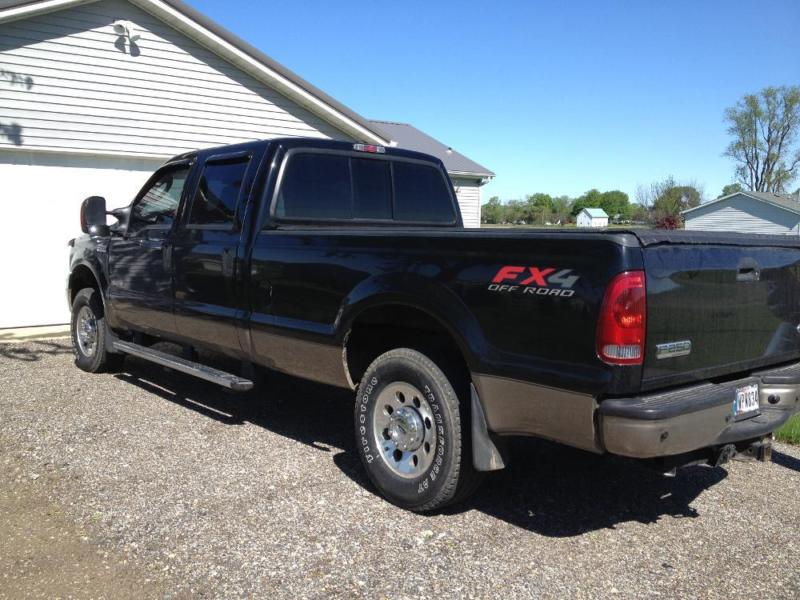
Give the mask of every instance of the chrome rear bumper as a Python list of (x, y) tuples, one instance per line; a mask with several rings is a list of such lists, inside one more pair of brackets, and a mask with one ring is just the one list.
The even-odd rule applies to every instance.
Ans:
[[(619, 455), (640, 458), (649, 458), (676, 455), (703, 448), (724, 445), (762, 437), (776, 430), (796, 412), (800, 411), (800, 363), (787, 367), (761, 372), (739, 380), (718, 384), (709, 383), (639, 397), (608, 399), (600, 403), (598, 408), (601, 443), (606, 451)], [(759, 383), (759, 412), (738, 421), (733, 415), (732, 406), (736, 388), (751, 383)]]

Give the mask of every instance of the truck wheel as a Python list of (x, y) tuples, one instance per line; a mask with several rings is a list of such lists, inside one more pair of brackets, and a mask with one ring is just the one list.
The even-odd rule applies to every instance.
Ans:
[(109, 354), (108, 349), (108, 338), (102, 303), (97, 292), (91, 288), (85, 288), (77, 293), (72, 305), (71, 333), (75, 364), (82, 370), (93, 373), (109, 371), (121, 367), (124, 356), (117, 354)]
[(469, 429), (468, 412), (463, 409), (454, 387), (439, 367), (425, 355), (415, 350), (402, 348), (383, 353), (368, 367), (359, 385), (355, 409), (355, 424), (357, 448), (368, 475), (383, 496), (396, 505), (418, 512), (431, 511), (462, 500), (478, 486), (480, 474), (473, 470), (467, 435)]

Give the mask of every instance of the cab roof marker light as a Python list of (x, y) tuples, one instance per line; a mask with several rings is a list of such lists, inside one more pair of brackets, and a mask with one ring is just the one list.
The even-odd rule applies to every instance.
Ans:
[(353, 145), (353, 149), (357, 151), (363, 152), (374, 153), (385, 154), (386, 150), (385, 147), (381, 146), (357, 143)]

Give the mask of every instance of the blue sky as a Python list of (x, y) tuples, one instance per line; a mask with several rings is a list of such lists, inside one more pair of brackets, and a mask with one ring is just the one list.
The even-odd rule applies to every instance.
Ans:
[(255, 2), (242, 0), (189, 0), (192, 5), (365, 117), (409, 122), (496, 172), (497, 178), (484, 189), (484, 200), (495, 194), (506, 200), (537, 192), (576, 196), (593, 187), (626, 191), (633, 201), (636, 187), (672, 174), (677, 180), (697, 180), (711, 199), (733, 178), (733, 164), (721, 154), (728, 142), (722, 112), (744, 94), (769, 85), (800, 85), (800, 0), (725, 1), (530, 2), (340, 1)]

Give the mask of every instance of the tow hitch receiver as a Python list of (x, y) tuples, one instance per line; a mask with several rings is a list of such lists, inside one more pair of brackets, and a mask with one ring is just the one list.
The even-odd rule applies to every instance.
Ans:
[(770, 462), (772, 458), (772, 439), (771, 436), (752, 442), (741, 454), (743, 457), (757, 460), (761, 462)]

